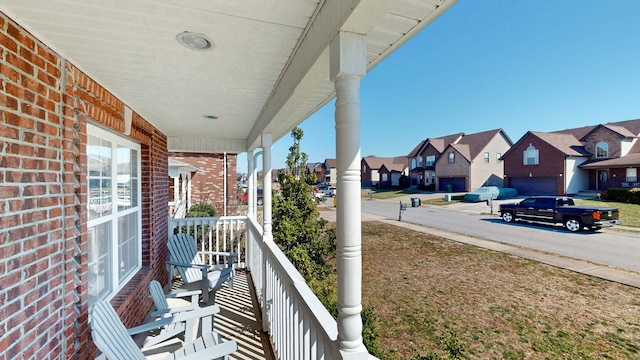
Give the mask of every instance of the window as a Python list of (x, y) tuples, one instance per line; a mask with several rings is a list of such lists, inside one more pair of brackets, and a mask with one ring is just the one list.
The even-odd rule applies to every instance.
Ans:
[(626, 182), (637, 182), (637, 168), (627, 168), (626, 171)]
[(450, 152), (448, 155), (448, 162), (450, 163), (454, 163), (455, 161), (455, 154), (454, 152)]
[(366, 173), (367, 169), (367, 165), (363, 165), (362, 172), (365, 173)]
[(485, 163), (489, 163), (490, 161), (490, 154), (489, 152), (485, 152), (484, 155), (484, 161)]
[(496, 162), (498, 163), (502, 162), (501, 161), (502, 154), (500, 153), (496, 153)]
[(383, 173), (381, 177), (382, 178), (381, 181), (386, 182), (387, 180), (387, 173)]
[(411, 160), (411, 169), (415, 169), (416, 167), (417, 162), (415, 158)]
[(90, 306), (98, 299), (106, 299), (115, 294), (135, 273), (141, 266), (141, 224), (140, 145), (88, 124), (87, 162), (88, 166), (87, 184), (88, 192), (88, 206), (89, 302)]
[(596, 158), (607, 158), (608, 156), (608, 144), (605, 142), (601, 142), (596, 145)]
[(526, 165), (537, 165), (539, 162), (539, 151), (534, 146), (530, 145), (523, 153), (523, 164)]
[(418, 167), (422, 167), (423, 165), (423, 157), (421, 156), (419, 157), (418, 158)]
[(430, 155), (426, 157), (426, 166), (434, 166), (435, 164), (435, 155)]

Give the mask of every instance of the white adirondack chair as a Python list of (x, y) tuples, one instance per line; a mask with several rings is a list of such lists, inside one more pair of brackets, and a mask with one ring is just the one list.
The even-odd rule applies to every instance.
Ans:
[[(237, 253), (223, 252), (197, 252), (196, 241), (189, 235), (184, 233), (180, 233), (170, 237), (168, 244), (170, 259), (166, 264), (176, 267), (182, 279), (184, 289), (201, 289), (204, 303), (209, 304), (209, 292), (219, 289), (226, 281), (230, 281), (230, 286), (232, 286), (231, 280), (235, 274), (233, 266), (234, 258), (237, 257)], [(226, 267), (220, 268), (217, 266), (206, 265), (201, 257), (204, 255), (220, 256), (228, 258)], [(169, 271), (170, 276), (173, 272)]]
[[(180, 314), (127, 330), (113, 308), (108, 302), (100, 300), (91, 308), (90, 323), (94, 343), (102, 353), (102, 356), (109, 360), (147, 360), (142, 351), (131, 337), (132, 333), (145, 332), (178, 321), (184, 321), (185, 314)], [(214, 332), (209, 332), (189, 343), (184, 344), (182, 348), (169, 355), (166, 359), (194, 360), (221, 359), (228, 360), (228, 355), (238, 350), (236, 341), (221, 342), (218, 334)]]
[[(157, 335), (147, 338), (143, 345), (144, 348), (152, 346), (177, 336), (184, 332), (184, 342), (191, 342), (195, 340), (197, 335), (197, 325), (200, 321), (202, 331), (200, 333), (205, 334), (211, 331), (212, 319), (212, 315), (220, 312), (220, 308), (216, 305), (209, 306), (201, 310), (198, 299), (201, 292), (200, 290), (168, 294), (164, 294), (162, 287), (158, 281), (154, 280), (149, 283), (149, 288), (150, 296), (153, 300), (156, 308), (156, 310), (151, 313), (151, 317), (168, 318), (176, 314), (185, 313), (189, 312), (192, 316), (183, 322), (177, 322), (164, 326)], [(190, 305), (170, 308), (167, 299), (170, 298), (184, 298), (191, 297)], [(200, 311), (192, 312), (199, 309)]]

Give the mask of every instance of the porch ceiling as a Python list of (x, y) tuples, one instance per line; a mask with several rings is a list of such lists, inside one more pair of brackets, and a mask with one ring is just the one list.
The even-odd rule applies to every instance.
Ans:
[[(276, 141), (333, 98), (335, 94), (329, 75), (328, 44), (340, 30), (366, 34), (368, 70), (372, 68), (456, 2), (458, 0), (354, 0), (348, 1), (312, 0), (3, 0), (1, 9), (40, 40), (81, 69), (168, 136), (170, 151), (241, 152), (260, 146), (260, 132), (270, 132)], [(195, 51), (179, 44), (175, 36), (185, 31), (204, 34), (214, 42), (213, 50)], [(217, 119), (205, 119), (202, 115), (215, 115)]]

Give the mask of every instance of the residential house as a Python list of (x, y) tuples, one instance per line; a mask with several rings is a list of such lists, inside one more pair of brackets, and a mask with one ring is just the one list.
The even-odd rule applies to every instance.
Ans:
[(324, 181), (322, 182), (326, 182), (331, 184), (335, 186), (337, 182), (337, 164), (336, 159), (332, 159), (326, 158), (323, 164), (324, 176)]
[(311, 163), (307, 163), (307, 168), (310, 174), (315, 174), (317, 183), (321, 183), (325, 182), (325, 177), (326, 179), (325, 172), (324, 163), (320, 162), (309, 162)]
[(428, 138), (420, 142), (412, 151), (408, 156), (409, 160), (410, 175), (412, 178), (412, 184), (425, 185), (433, 184), (435, 187), (436, 179), (436, 171), (435, 166), (436, 162), (441, 156), (444, 150), (447, 145), (457, 143), (464, 136), (463, 132), (435, 138)]
[[(400, 2), (383, 6), (374, 1), (354, 2), (348, 6), (336, 1), (242, 3), (195, 0), (186, 5), (181, 2), (145, 1), (97, 2), (42, 0), (5, 0), (0, 9), (1, 76), (0, 127), (0, 302), (2, 306), (0, 359), (93, 359), (99, 354), (91, 339), (90, 308), (99, 298), (110, 302), (127, 328), (142, 323), (152, 306), (147, 284), (154, 279), (168, 287), (167, 242), (171, 231), (182, 231), (184, 221), (169, 218), (169, 155), (181, 153), (247, 153), (250, 189), (248, 215), (207, 220), (210, 229), (226, 228), (218, 223), (235, 224), (234, 236), (243, 236), (233, 249), (241, 253), (235, 266), (246, 269), (261, 315), (263, 332), (267, 333), (276, 354), (288, 354), (292, 344), (303, 353), (338, 359), (344, 354), (358, 359), (370, 356), (361, 339), (361, 273), (348, 270), (361, 268), (360, 223), (358, 177), (330, 175), (344, 196), (337, 204), (341, 217), (336, 221), (339, 317), (334, 321), (273, 241), (271, 210), (271, 145), (335, 97), (338, 159), (346, 163), (345, 174), (359, 173), (359, 166), (348, 161), (360, 157), (359, 104), (348, 99), (359, 98), (359, 79), (454, 4), (455, 0)], [(253, 193), (257, 183), (257, 160), (263, 163), (264, 210), (258, 218)], [(401, 30), (393, 25), (397, 19), (413, 19)], [(380, 42), (372, 35), (382, 33), (392, 40)]]
[[(388, 169), (395, 168), (390, 165), (393, 164), (401, 164), (406, 168), (406, 156), (398, 157), (386, 157), (366, 156), (361, 159), (361, 187), (380, 187), (379, 183), (381, 179), (379, 171), (385, 163), (389, 165)], [(390, 178), (385, 183), (390, 186)]]
[(408, 177), (408, 167), (405, 161), (399, 161), (397, 162), (393, 162), (383, 163), (380, 169), (378, 170), (379, 178), (380, 179), (378, 185), (379, 188), (388, 188), (404, 186), (409, 186), (409, 183), (404, 184), (400, 183), (403, 176)]
[(637, 140), (640, 133), (640, 120), (624, 121), (570, 129), (553, 132), (527, 132), (503, 157), (505, 165), (505, 181), (507, 186), (514, 188), (523, 195), (572, 195), (584, 190), (605, 190), (610, 187), (632, 187), (637, 185), (637, 170), (640, 165), (640, 147)]
[(169, 181), (169, 195), (171, 203), (180, 184), (186, 188), (186, 195), (182, 201), (186, 202), (176, 204), (178, 210), (182, 205), (187, 212), (193, 204), (206, 203), (214, 206), (218, 215), (236, 214), (235, 202), (236, 196), (236, 161), (237, 155), (224, 153), (220, 154), (200, 153), (172, 152), (169, 158), (169, 168), (171, 176), (172, 163), (178, 162), (187, 164), (194, 171), (184, 174), (182, 178), (172, 177)]
[(503, 169), (502, 155), (509, 150), (513, 143), (502, 129), (496, 129), (473, 134), (465, 135), (457, 141), (446, 146), (440, 157), (436, 161), (435, 165), (437, 180), (436, 191), (473, 191), (485, 185), (503, 186)]

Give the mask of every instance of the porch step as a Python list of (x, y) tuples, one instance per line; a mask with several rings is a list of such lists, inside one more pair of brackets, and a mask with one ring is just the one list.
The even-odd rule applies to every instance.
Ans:
[(599, 192), (601, 195), (602, 191), (592, 190), (581, 190), (576, 194), (575, 193), (574, 198), (585, 199), (597, 199)]

